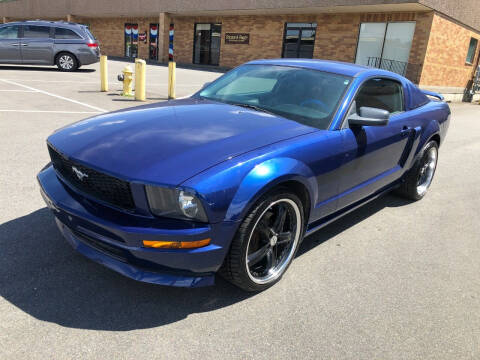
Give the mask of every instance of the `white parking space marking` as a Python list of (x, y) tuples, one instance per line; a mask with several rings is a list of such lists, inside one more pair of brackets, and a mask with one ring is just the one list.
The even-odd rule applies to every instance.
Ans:
[(0, 109), (0, 112), (9, 112), (30, 113), (48, 113), (69, 114), (98, 114), (102, 112), (98, 111), (69, 111), (41, 110), (22, 110), (4, 109)]
[(24, 90), (8, 89), (0, 89), (0, 92), (16, 92), (31, 93), (38, 92), (35, 90)]
[(68, 98), (58, 95), (54, 94), (38, 89), (12, 81), (3, 79), (0, 79), (0, 81), (2, 81), (9, 84), (22, 87), (27, 89), (53, 97), (67, 101), (90, 108), (94, 110), (96, 110), (100, 112), (107, 112), (107, 110), (94, 106), (84, 103), (78, 101), (73, 99)]
[(12, 81), (32, 82), (51, 83), (73, 83), (82, 85), (83, 84), (97, 84), (100, 82), (98, 81), (81, 81), (81, 82), (74, 80), (52, 80), (32, 79), (18, 79), (15, 78), (11, 79), (6, 79)]

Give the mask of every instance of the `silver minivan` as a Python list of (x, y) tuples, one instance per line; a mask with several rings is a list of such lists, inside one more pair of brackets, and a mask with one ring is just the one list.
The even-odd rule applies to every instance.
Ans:
[(21, 22), (13, 22), (0, 25), (0, 64), (56, 65), (62, 71), (74, 71), (83, 65), (99, 62), (100, 50), (97, 41), (85, 25), (67, 22), (37, 21), (23, 21)]

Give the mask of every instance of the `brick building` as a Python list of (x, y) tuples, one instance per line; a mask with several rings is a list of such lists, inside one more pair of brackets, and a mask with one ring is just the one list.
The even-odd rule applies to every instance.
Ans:
[(281, 0), (201, 0), (193, 1), (139, 0), (135, 1), (117, 0), (84, 0), (80, 2), (71, 0), (56, 1), (54, 7), (50, 0), (8, 0), (0, 3), (0, 15), (4, 22), (22, 19), (44, 19), (73, 21), (87, 24), (99, 41), (103, 53), (111, 56), (144, 58), (165, 63), (172, 54), (178, 63), (225, 67), (230, 68), (252, 59), (264, 58), (299, 57), (328, 59), (352, 62), (385, 68), (403, 74), (421, 86), (445, 93), (463, 95), (465, 88), (469, 87), (479, 62), (480, 7), (477, 1), (463, 0)]

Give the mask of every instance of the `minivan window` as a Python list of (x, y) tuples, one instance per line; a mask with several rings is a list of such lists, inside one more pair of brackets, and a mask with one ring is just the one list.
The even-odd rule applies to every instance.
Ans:
[(0, 30), (0, 39), (14, 39), (18, 38), (18, 32), (19, 26), (13, 25), (15, 26), (11, 26), (1, 27)]
[(49, 38), (50, 36), (50, 27), (46, 26), (39, 26), (28, 25), (24, 26), (24, 33), (23, 37), (26, 38)]
[(356, 102), (357, 111), (359, 111), (360, 107), (370, 107), (377, 108), (389, 111), (391, 114), (401, 112), (403, 111), (403, 93), (401, 84), (393, 80), (378, 78), (367, 80), (358, 93), (355, 100)]
[(81, 39), (81, 38), (78, 34), (73, 31), (69, 29), (61, 28), (55, 28), (55, 38), (58, 39)]
[(87, 27), (84, 28), (84, 29), (87, 34), (88, 35), (90, 39), (95, 41), (96, 39), (92, 33), (91, 33)]

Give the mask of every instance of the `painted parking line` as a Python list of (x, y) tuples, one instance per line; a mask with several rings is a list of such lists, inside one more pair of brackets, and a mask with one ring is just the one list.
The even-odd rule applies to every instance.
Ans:
[(98, 81), (83, 81), (79, 82), (78, 80), (52, 80), (32, 79), (18, 79), (15, 78), (11, 79), (5, 79), (8, 80), (13, 81), (32, 82), (51, 83), (74, 83), (82, 85), (83, 84), (97, 84), (100, 82)]
[(95, 110), (99, 112), (107, 112), (107, 110), (94, 106), (75, 100), (58, 95), (28, 86), (10, 80), (0, 79), (0, 81), (2, 81), (8, 84), (14, 85), (17, 86), (40, 93), (53, 97), (63, 100), (67, 101)]
[[(5, 80), (14, 81), (30, 82), (53, 83), (74, 83), (79, 85), (90, 84), (99, 84), (99, 81), (82, 81), (80, 82), (76, 80), (51, 80), (29, 79), (7, 79)], [(184, 84), (178, 83), (178, 78), (176, 87), (200, 87), (206, 84), (204, 83), (194, 83)], [(169, 83), (165, 82), (166, 83), (148, 83), (149, 86), (162, 87), (167, 87)], [(112, 77), (108, 80), (113, 84), (117, 84), (122, 85), (122, 82), (119, 82), (116, 77)], [(210, 80), (205, 82), (211, 82)]]
[(70, 111), (42, 110), (24, 110), (4, 109), (0, 109), (0, 112), (4, 112), (33, 113), (47, 113), (68, 114), (98, 114), (102, 112), (98, 111)]
[(8, 89), (0, 89), (0, 92), (15, 92), (30, 93), (34, 93), (38, 91), (34, 90), (24, 90)]

